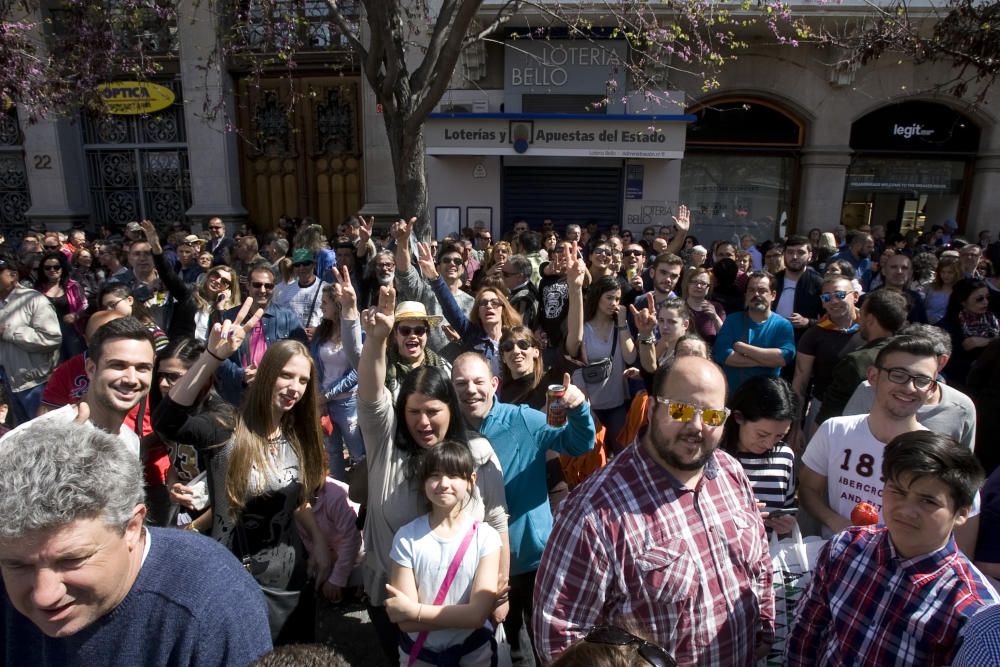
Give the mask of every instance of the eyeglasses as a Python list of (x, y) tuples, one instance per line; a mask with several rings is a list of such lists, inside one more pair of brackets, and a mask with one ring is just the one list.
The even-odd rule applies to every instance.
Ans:
[(843, 290), (839, 290), (832, 292), (825, 292), (821, 294), (821, 302), (828, 303), (833, 300), (834, 296), (838, 300), (842, 301), (846, 299), (848, 292)]
[(459, 257), (445, 257), (439, 260), (439, 264), (447, 266), (448, 265), (459, 266), (463, 264), (463, 260)]
[(479, 308), (498, 308), (502, 306), (502, 303), (499, 299), (493, 298), (489, 299), (484, 299), (480, 300), (477, 304)]
[(104, 306), (105, 310), (111, 311), (116, 309), (119, 304), (126, 300), (129, 297), (123, 297), (113, 302)]
[(585, 637), (585, 642), (615, 646), (637, 646), (637, 652), (646, 662), (654, 667), (676, 667), (676, 660), (664, 648), (638, 637), (620, 628), (606, 625), (601, 625), (591, 629)]
[(507, 340), (500, 344), (500, 351), (504, 353), (512, 352), (515, 347), (525, 352), (533, 346), (528, 340), (522, 339), (516, 340)]
[(623, 253), (624, 256), (634, 257), (638, 257), (644, 254), (642, 251), (636, 250), (625, 250)]
[(611, 254), (610, 250), (603, 248), (597, 248), (592, 251), (592, 255), (601, 256), (606, 256)]
[(384, 263), (377, 263), (376, 266), (377, 269), (385, 271), (391, 271), (395, 269), (395, 264), (391, 262), (386, 262)]
[(46, 265), (42, 268), (46, 271), (61, 271), (62, 269), (61, 265), (56, 264), (54, 265)]
[(903, 369), (899, 368), (891, 368), (877, 367), (880, 372), (886, 372), (888, 379), (895, 384), (901, 385), (905, 385), (911, 381), (916, 389), (924, 390), (930, 387), (936, 382), (934, 378), (921, 375), (914, 375)]
[(696, 414), (700, 416), (704, 425), (711, 427), (717, 427), (723, 425), (730, 413), (729, 408), (714, 409), (701, 407), (691, 404), (656, 396), (656, 402), (667, 406), (669, 417), (674, 421), (686, 423), (691, 421)]
[(272, 283), (259, 282), (255, 281), (250, 283), (253, 288), (261, 290), (274, 290), (275, 285)]
[(403, 336), (406, 337), (413, 335), (420, 337), (428, 333), (428, 327), (425, 325), (417, 325), (413, 326), (407, 325), (399, 325), (397, 328), (398, 333)]
[(221, 282), (223, 285), (227, 287), (231, 285), (231, 280), (224, 277), (219, 274), (212, 274), (208, 276), (208, 280)]
[(307, 261), (309, 262), (305, 262), (293, 263), (293, 268), (298, 268), (311, 266), (315, 263), (311, 261)]

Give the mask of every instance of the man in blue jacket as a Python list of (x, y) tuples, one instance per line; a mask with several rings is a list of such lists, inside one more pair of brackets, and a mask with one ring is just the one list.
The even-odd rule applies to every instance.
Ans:
[[(252, 382), (261, 359), (270, 345), (279, 340), (294, 339), (308, 345), (308, 340), (300, 318), (295, 312), (288, 308), (271, 303), (276, 279), (270, 264), (262, 263), (251, 268), (248, 279), (249, 297), (253, 299), (255, 306), (265, 311), (254, 330), (246, 336), (240, 349), (220, 365), (216, 373), (217, 387), (221, 395), (232, 404), (239, 405), (245, 387)], [(224, 313), (222, 319), (234, 320), (240, 305)]]
[[(520, 629), (531, 617), (535, 575), (553, 523), (546, 481), (546, 451), (550, 450), (575, 456), (584, 454), (594, 448), (595, 428), (588, 404), (580, 390), (571, 384), (568, 374), (564, 379), (567, 422), (561, 427), (548, 426), (546, 414), (525, 405), (504, 404), (496, 400), (495, 395), (499, 382), (486, 359), (478, 353), (468, 352), (456, 357), (452, 370), (452, 380), (465, 421), (489, 440), (501, 464), (508, 507), (510, 551), (510, 612), (504, 622), (515, 665), (525, 656), (527, 647), (520, 646)], [(536, 654), (534, 663), (542, 664)]]

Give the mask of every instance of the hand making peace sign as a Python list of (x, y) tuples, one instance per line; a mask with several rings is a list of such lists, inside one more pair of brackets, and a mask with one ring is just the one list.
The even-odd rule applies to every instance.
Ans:
[(238, 311), (234, 320), (226, 320), (221, 323), (216, 323), (209, 332), (206, 348), (209, 353), (218, 359), (226, 359), (238, 350), (246, 336), (256, 325), (263, 315), (263, 309), (258, 308), (252, 316), (247, 316), (254, 302), (249, 296)]

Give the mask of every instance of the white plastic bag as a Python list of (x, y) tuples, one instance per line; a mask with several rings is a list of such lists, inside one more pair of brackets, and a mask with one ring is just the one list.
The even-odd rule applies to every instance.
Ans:
[(773, 588), (775, 596), (775, 640), (767, 657), (759, 663), (768, 667), (778, 667), (783, 664), (783, 657), (788, 628), (794, 618), (797, 605), (809, 583), (820, 552), (828, 540), (817, 537), (803, 539), (799, 526), (795, 524), (790, 537), (780, 540), (772, 533), (770, 547), (773, 569)]
[(511, 648), (506, 636), (503, 624), (498, 625), (494, 636), (497, 643), (497, 655), (498, 659), (497, 664), (498, 667), (512, 667)]

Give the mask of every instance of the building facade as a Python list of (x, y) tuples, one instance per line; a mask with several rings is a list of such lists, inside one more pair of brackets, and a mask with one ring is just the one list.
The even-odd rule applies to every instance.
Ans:
[[(446, 94), (425, 126), (431, 228), (440, 236), (468, 226), (485, 226), (500, 236), (520, 217), (535, 225), (548, 217), (560, 225), (592, 221), (634, 229), (669, 224), (680, 203), (689, 205), (702, 243), (750, 231), (762, 238), (836, 225), (891, 224), (903, 230), (953, 219), (967, 235), (989, 227), (1000, 205), (1000, 144), (993, 92), (982, 105), (932, 92), (952, 74), (946, 66), (919, 66), (890, 59), (850, 70), (827, 65), (832, 54), (812, 46), (778, 47), (759, 40), (718, 75), (719, 87), (704, 93), (702, 80), (672, 71), (661, 73), (665, 91), (655, 103), (632, 86), (626, 63), (632, 56), (623, 40), (527, 39), (517, 28), (465, 50)], [(397, 215), (389, 150), (379, 104), (318, 3), (302, 3), (302, 29), (313, 51), (304, 55), (292, 81), (278, 76), (260, 81), (234, 68), (205, 68), (215, 42), (216, 20), (205, 3), (179, 3), (180, 17), (164, 48), (171, 54), (157, 85), (174, 93), (173, 101), (160, 110), (26, 123), (15, 106), (0, 114), (0, 226), (8, 235), (32, 222), (52, 226), (120, 224), (143, 217), (163, 225), (181, 221), (199, 223), (213, 216), (267, 231), (283, 216), (314, 218), (330, 230), (356, 211), (386, 219)], [(850, 3), (823, 11), (851, 13)], [(252, 35), (254, 2), (247, 4)], [(130, 82), (108, 82), (128, 90)]]

